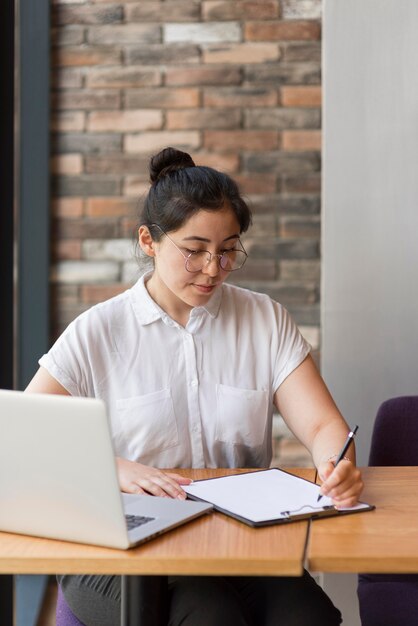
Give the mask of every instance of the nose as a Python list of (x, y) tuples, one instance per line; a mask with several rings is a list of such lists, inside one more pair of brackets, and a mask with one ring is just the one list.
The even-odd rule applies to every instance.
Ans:
[(217, 276), (220, 270), (220, 257), (217, 255), (212, 255), (211, 259), (208, 262), (202, 269), (202, 272), (207, 274), (212, 277), (213, 277)]

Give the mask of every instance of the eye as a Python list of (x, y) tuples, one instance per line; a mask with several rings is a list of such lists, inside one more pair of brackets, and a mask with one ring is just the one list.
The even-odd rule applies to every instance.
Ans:
[(198, 254), (198, 253), (203, 251), (199, 250), (193, 250), (186, 248), (184, 249), (187, 254)]

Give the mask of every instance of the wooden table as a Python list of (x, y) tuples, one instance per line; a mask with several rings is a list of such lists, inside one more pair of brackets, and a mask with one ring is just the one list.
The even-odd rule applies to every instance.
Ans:
[(308, 549), (308, 565), (310, 570), (323, 572), (418, 573), (418, 467), (371, 467), (362, 469), (365, 486), (361, 499), (377, 506), (374, 511), (338, 518), (326, 519), (315, 522), (311, 525)]
[[(303, 521), (284, 526), (279, 525), (255, 529), (215, 511), (138, 547), (124, 551), (0, 532), (0, 574), (83, 574), (158, 575), (298, 575), (302, 573), (309, 522)], [(240, 472), (239, 470), (175, 470), (195, 479)], [(294, 469), (292, 473), (311, 480), (315, 479), (315, 469)], [(0, 614), (0, 625), (5, 626), (11, 624)]]

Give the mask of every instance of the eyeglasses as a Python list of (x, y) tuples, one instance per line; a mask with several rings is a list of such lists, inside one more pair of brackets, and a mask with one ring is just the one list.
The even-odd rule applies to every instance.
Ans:
[(239, 249), (234, 248), (229, 250), (225, 250), (222, 254), (213, 254), (206, 250), (192, 251), (186, 256), (169, 235), (157, 224), (151, 224), (151, 226), (156, 226), (173, 244), (185, 259), (185, 268), (188, 272), (193, 273), (199, 272), (210, 264), (213, 258), (217, 258), (221, 269), (228, 272), (235, 271), (241, 268), (244, 264), (248, 256), (240, 240), (237, 243), (242, 247)]

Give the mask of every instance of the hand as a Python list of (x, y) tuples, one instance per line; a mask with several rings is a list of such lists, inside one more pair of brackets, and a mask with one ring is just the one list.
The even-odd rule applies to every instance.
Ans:
[(363, 484), (360, 471), (350, 460), (342, 460), (336, 467), (330, 460), (319, 464), (318, 471), (320, 477), (323, 482), (320, 491), (321, 494), (331, 497), (336, 508), (352, 507), (356, 504), (363, 488)]
[(166, 473), (158, 469), (145, 465), (120, 458), (116, 458), (116, 462), (120, 487), (123, 492), (135, 494), (145, 494), (163, 497), (177, 498), (182, 500), (186, 499), (186, 494), (180, 486), (190, 484), (192, 480), (173, 473)]

